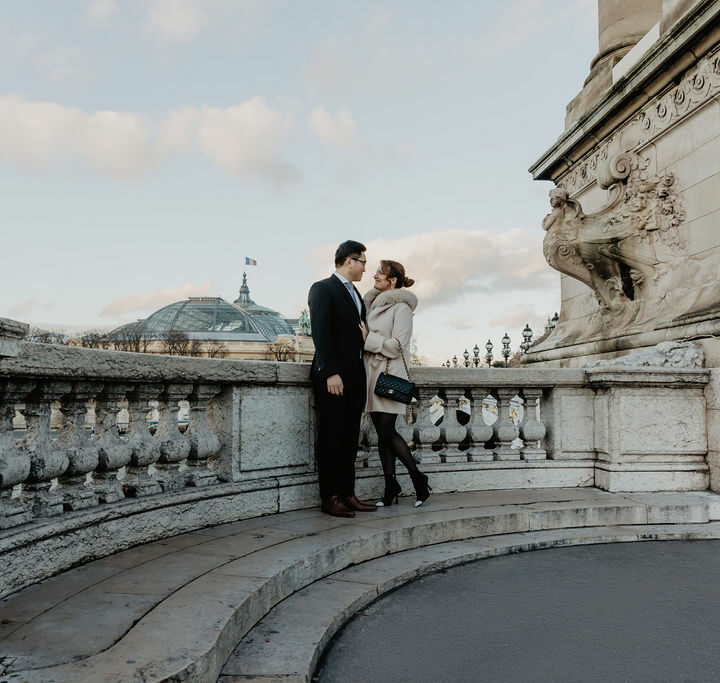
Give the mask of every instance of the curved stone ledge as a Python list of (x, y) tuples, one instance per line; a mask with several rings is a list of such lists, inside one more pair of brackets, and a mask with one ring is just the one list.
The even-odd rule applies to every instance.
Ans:
[(486, 537), (481, 540), (449, 542), (426, 548), (406, 551), (367, 562), (335, 573), (304, 588), (277, 605), (254, 627), (248, 632), (225, 664), (218, 683), (249, 679), (261, 682), (280, 679), (290, 681), (310, 681), (325, 649), (335, 634), (359, 612), (387, 593), (431, 573), (471, 562), (513, 553), (572, 546), (628, 542), (668, 540), (707, 540), (720, 538), (720, 523), (704, 524), (603, 527), (520, 533)]
[[(0, 555), (3, 559), (3, 570), (0, 576), (0, 598), (29, 585), (80, 564), (89, 562), (132, 547), (210, 526), (311, 507), (319, 505), (316, 475), (295, 475), (283, 477), (257, 479), (164, 493), (140, 498), (129, 498), (113, 504), (64, 514), (0, 532)], [(593, 461), (468, 463), (455, 467), (428, 466), (436, 493), (504, 488), (548, 488), (590, 486), (593, 482)], [(357, 490), (361, 497), (380, 497), (383, 485), (382, 473), (377, 467), (358, 470)], [(412, 492), (412, 484), (407, 476), (399, 476), (405, 492)], [(531, 482), (527, 470), (533, 471)]]
[[(591, 489), (494, 491), (433, 497), (430, 503), (417, 510), (407, 505), (394, 506), (343, 521), (310, 510), (255, 519), (178, 537), (168, 550), (164, 543), (152, 563), (153, 546), (147, 546), (89, 565), (81, 591), (68, 585), (69, 578), (57, 577), (55, 589), (64, 585), (67, 593), (60, 596), (53, 607), (39, 605), (35, 586), (4, 601), (10, 615), (25, 614), (23, 624), (5, 616), (6, 629), (12, 630), (0, 646), (6, 658), (3, 682), (15, 681), (184, 680), (214, 681), (241, 638), (278, 603), (305, 587), (347, 567), (408, 550), (456, 541), (563, 528), (567, 539), (576, 535), (569, 528), (677, 523), (695, 523), (709, 530), (708, 521), (717, 517), (715, 497), (709, 494), (630, 494), (622, 496)], [(103, 596), (143, 598), (130, 622), (121, 609), (103, 613), (103, 629), (97, 629), (97, 614), (88, 614), (91, 605)], [(74, 602), (77, 606), (76, 623), (69, 624), (67, 614)], [(64, 635), (69, 628), (83, 636), (69, 641)], [(529, 542), (526, 538), (516, 538), (515, 548)], [(180, 577), (171, 571), (184, 563)]]

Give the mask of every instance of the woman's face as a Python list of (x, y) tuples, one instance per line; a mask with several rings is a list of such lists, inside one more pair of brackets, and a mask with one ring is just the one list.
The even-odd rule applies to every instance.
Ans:
[(396, 278), (389, 278), (379, 267), (374, 276), (374, 288), (380, 291), (384, 291), (395, 288)]

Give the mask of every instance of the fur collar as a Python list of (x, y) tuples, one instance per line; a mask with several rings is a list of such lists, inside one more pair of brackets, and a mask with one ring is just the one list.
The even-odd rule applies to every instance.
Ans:
[(416, 296), (406, 288), (388, 290), (381, 292), (373, 288), (364, 295), (364, 301), (367, 308), (376, 307), (384, 307), (393, 305), (399, 303), (405, 303), (414, 311), (418, 304), (418, 300)]

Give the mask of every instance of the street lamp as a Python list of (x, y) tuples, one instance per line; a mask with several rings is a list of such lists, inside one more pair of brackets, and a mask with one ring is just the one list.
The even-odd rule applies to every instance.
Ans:
[(470, 355), (467, 349), (466, 348), (463, 354), (464, 360), (464, 365), (466, 368), (470, 366), (469, 355)]
[(523, 353), (527, 353), (530, 347), (532, 342), (531, 342), (533, 334), (532, 330), (528, 322), (522, 332), (522, 337), (523, 335), (524, 340), (521, 346)]
[(558, 312), (555, 312), (554, 315), (551, 321), (553, 330), (555, 328), (558, 322), (559, 318)]
[(480, 362), (479, 356), (480, 350), (476, 343), (476, 345), (473, 350), (473, 363), (475, 367), (478, 367)]
[(453, 367), (458, 367), (458, 359), (456, 355), (454, 355), (452, 361), (453, 359)]
[(510, 339), (506, 331), (502, 339), (503, 348), (502, 350), (502, 354), (505, 360), (505, 368), (508, 364), (508, 359), (510, 355)]
[(485, 356), (486, 362), (487, 360), (488, 367), (490, 367), (492, 362), (493, 356), (492, 352), (493, 348), (493, 344), (492, 343), (489, 339), (485, 346), (487, 352)]

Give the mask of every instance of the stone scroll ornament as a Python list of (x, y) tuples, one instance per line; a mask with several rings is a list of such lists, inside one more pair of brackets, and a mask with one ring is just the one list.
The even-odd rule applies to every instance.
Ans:
[(680, 229), (685, 216), (675, 186), (675, 177), (669, 172), (650, 177), (647, 171), (649, 161), (634, 154), (621, 154), (612, 158), (598, 173), (598, 184), (609, 191), (608, 203), (595, 214), (585, 214), (580, 203), (570, 198), (566, 190), (557, 187), (550, 191), (551, 213), (544, 218), (542, 225), (546, 233), (543, 244), (543, 253), (551, 267), (584, 283), (593, 291), (599, 307), (584, 329), (583, 336), (587, 338), (595, 334), (606, 334), (613, 330), (623, 331), (643, 325), (662, 314), (665, 278), (672, 265), (682, 261), (685, 248)]

